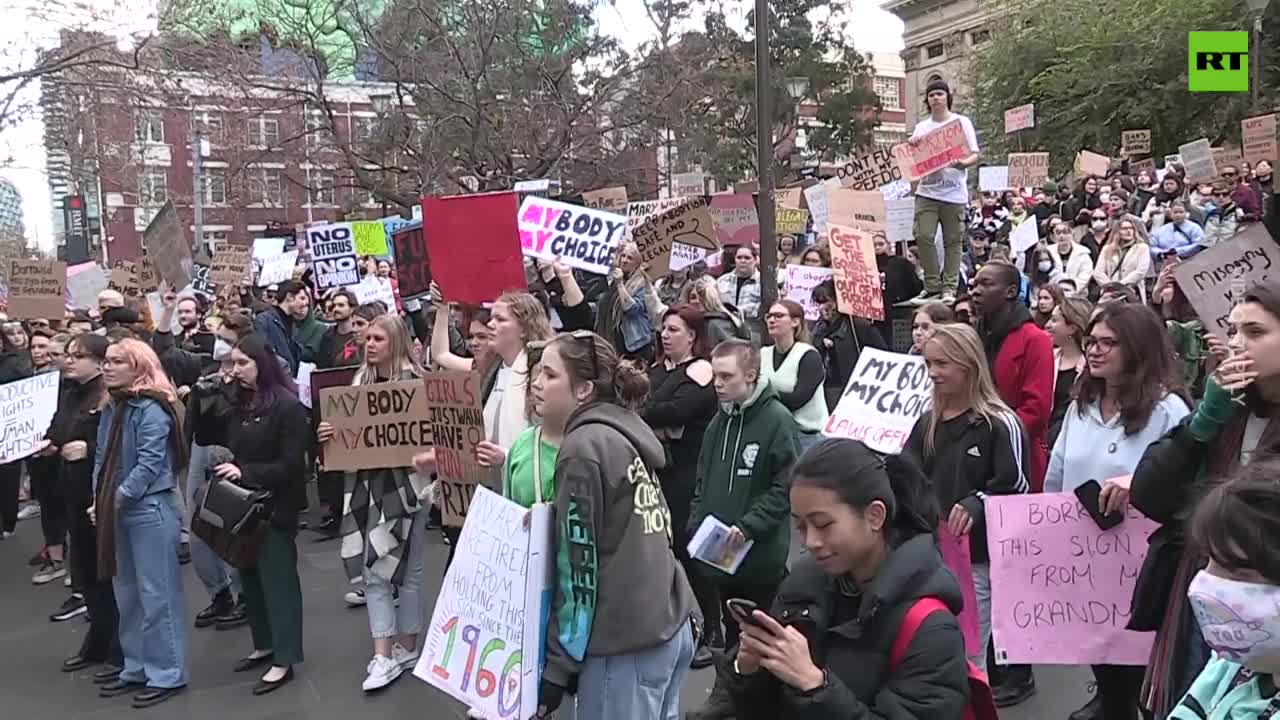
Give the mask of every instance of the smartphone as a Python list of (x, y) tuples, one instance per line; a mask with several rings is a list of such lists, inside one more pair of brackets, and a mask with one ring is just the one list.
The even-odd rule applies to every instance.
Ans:
[(1100, 505), (1100, 498), (1101, 486), (1097, 480), (1090, 480), (1074, 489), (1075, 494), (1083, 506), (1101, 529), (1106, 530), (1116, 527), (1123, 521), (1124, 515), (1120, 512), (1115, 512), (1108, 514), (1103, 514)]
[(726, 605), (730, 613), (739, 625), (746, 624), (758, 625), (752, 615), (754, 611), (758, 609), (757, 603), (748, 599), (735, 598), (731, 598), (726, 601)]

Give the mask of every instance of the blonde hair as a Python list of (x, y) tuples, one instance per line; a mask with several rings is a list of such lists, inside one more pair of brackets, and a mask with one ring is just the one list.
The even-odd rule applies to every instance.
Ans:
[[(424, 370), (412, 353), (412, 345), (406, 325), (395, 315), (383, 314), (370, 321), (369, 329), (378, 328), (388, 334), (394, 376), (390, 380), (400, 379), (405, 376), (420, 377), (424, 376)], [(378, 381), (376, 367), (370, 365), (366, 359), (354, 375), (352, 385), (368, 384)]]
[[(986, 421), (990, 425), (1002, 414), (1013, 413), (999, 396), (991, 376), (982, 343), (976, 331), (970, 325), (957, 323), (935, 325), (932, 336), (925, 343), (926, 348), (935, 344), (946, 360), (965, 368), (966, 378), (963, 388), (963, 405)], [(933, 455), (935, 437), (940, 420), (938, 391), (935, 385), (932, 394), (932, 410), (929, 417), (925, 439), (925, 450), (928, 455)]]
[(715, 312), (730, 314), (720, 298), (718, 287), (714, 278), (709, 275), (704, 275), (695, 280), (689, 288), (689, 297), (696, 296), (703, 309), (705, 315)]
[[(508, 311), (521, 329), (522, 338), (526, 353), (525, 367), (512, 367), (513, 371), (520, 376), (525, 396), (526, 417), (532, 421), (534, 415), (534, 406), (532, 384), (534, 365), (528, 362), (527, 349), (531, 342), (545, 342), (551, 340), (555, 334), (551, 327), (545, 308), (535, 296), (526, 292), (505, 292), (495, 302), (495, 306), (499, 303), (505, 304)], [(498, 352), (491, 347), (485, 364), (481, 369), (481, 377), (486, 377), (495, 367), (504, 362)]]
[(115, 342), (107, 349), (116, 348), (122, 353), (135, 374), (134, 380), (126, 390), (132, 393), (159, 395), (172, 406), (178, 406), (178, 396), (176, 390), (164, 370), (157, 355), (151, 347), (142, 341), (130, 338), (125, 338)]

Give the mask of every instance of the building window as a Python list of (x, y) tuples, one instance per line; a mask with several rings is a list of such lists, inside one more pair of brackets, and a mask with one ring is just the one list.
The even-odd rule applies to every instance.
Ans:
[(893, 77), (875, 76), (873, 83), (874, 90), (880, 101), (884, 109), (902, 109), (900, 86), (900, 79)]
[(970, 32), (970, 39), (971, 45), (977, 46), (985, 43), (991, 41), (991, 30), (978, 30)]
[(222, 116), (216, 112), (198, 111), (193, 118), (193, 129), (202, 137), (212, 143), (218, 144), (224, 140), (224, 128)]
[(353, 140), (358, 143), (366, 143), (370, 142), (375, 138), (378, 123), (377, 118), (371, 117), (360, 117), (358, 116), (353, 118), (352, 130), (353, 136)]
[(164, 168), (144, 168), (139, 177), (139, 206), (159, 206), (168, 201), (167, 186), (167, 176)]
[(927, 59), (934, 59), (942, 57), (945, 53), (945, 48), (943, 42), (937, 42), (926, 46), (925, 50)]
[(887, 150), (898, 144), (904, 142), (907, 138), (906, 133), (902, 132), (879, 130), (874, 130), (874, 143), (877, 149)]
[(277, 169), (263, 168), (256, 168), (249, 171), (248, 179), (250, 199), (250, 203), (258, 203), (270, 206), (283, 206), (283, 184), (281, 171)]
[(256, 117), (248, 119), (248, 145), (255, 147), (268, 148), (275, 147), (279, 142), (279, 123), (277, 119), (266, 117)]
[(306, 145), (310, 148), (318, 148), (331, 147), (335, 144), (332, 132), (325, 117), (318, 114), (312, 113), (307, 116), (306, 123)]
[(163, 119), (162, 114), (159, 110), (143, 110), (138, 112), (135, 122), (135, 141), (142, 143), (164, 143)]
[(228, 236), (226, 231), (219, 230), (215, 231), (206, 230), (202, 232), (204, 246), (210, 255), (216, 255), (219, 248), (227, 245), (228, 241)]
[(307, 171), (308, 203), (313, 206), (322, 205), (336, 205), (335, 177), (332, 171), (312, 169)]
[(203, 202), (209, 206), (221, 206), (227, 204), (227, 183), (226, 168), (205, 168), (202, 172), (202, 188)]

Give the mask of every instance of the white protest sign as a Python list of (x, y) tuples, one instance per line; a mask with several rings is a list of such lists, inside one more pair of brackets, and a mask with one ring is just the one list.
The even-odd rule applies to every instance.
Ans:
[(891, 243), (906, 243), (914, 240), (914, 197), (909, 196), (900, 198), (889, 198), (885, 199), (886, 217), (886, 240)]
[(316, 290), (322, 293), (333, 288), (354, 285), (360, 281), (360, 277), (354, 244), (354, 235), (350, 223), (334, 223), (309, 227), (306, 231), (313, 262), (314, 279)]
[(1193, 182), (1199, 181), (1212, 182), (1218, 178), (1218, 172), (1211, 145), (1209, 140), (1203, 138), (1179, 146), (1179, 153), (1185, 172), (1186, 180)]
[(285, 238), (281, 237), (265, 237), (254, 239), (252, 247), (252, 258), (258, 259), (280, 255), (284, 250)]
[(628, 219), (620, 215), (534, 196), (526, 196), (518, 214), (518, 227), (524, 255), (550, 262), (559, 257), (567, 266), (602, 275), (609, 273), (613, 252), (624, 238)]
[(435, 604), (422, 653), (413, 674), (493, 720), (527, 720), (536, 714), (545, 628), (543, 601), (549, 601), (553, 546), (551, 506), (543, 504), (528, 510), (480, 485), (472, 499), (453, 559)]
[(316, 368), (314, 363), (302, 362), (299, 366), (296, 378), (296, 383), (298, 391), (298, 400), (310, 410), (312, 403), (311, 377)]
[(1010, 235), (1009, 239), (1012, 250), (1016, 253), (1023, 253), (1036, 245), (1039, 240), (1037, 225), (1034, 215), (1028, 215), (1026, 219), (1014, 229)]
[(1035, 121), (1034, 104), (1031, 103), (1006, 110), (1004, 113), (1005, 133), (1012, 133), (1024, 129), (1029, 129), (1035, 127)]
[(811, 215), (814, 231), (818, 233), (826, 232), (828, 219), (827, 188), (825, 184), (818, 184), (804, 189), (804, 196)]
[(376, 280), (366, 279), (349, 288), (357, 297), (360, 304), (365, 304), (380, 301), (392, 312), (396, 307), (394, 290), (389, 282), (380, 282)]
[(986, 166), (978, 168), (979, 182), (979, 190), (985, 192), (994, 192), (1010, 188), (1009, 179), (1009, 169), (1007, 165), (1002, 166)]
[(273, 255), (266, 255), (256, 258), (261, 264), (256, 286), (263, 287), (283, 282), (292, 278), (298, 254), (298, 250), (292, 250)]
[(899, 179), (881, 186), (881, 192), (887, 200), (905, 198), (911, 195), (911, 187), (908, 181)]
[(833, 273), (831, 268), (788, 265), (786, 269), (785, 280), (785, 297), (801, 305), (805, 311), (805, 320), (818, 320), (819, 312), (818, 304), (812, 300), (812, 290), (818, 285), (832, 277)]
[(837, 406), (828, 419), (822, 433), (829, 437), (857, 439), (878, 452), (900, 453), (915, 423), (922, 414), (930, 409), (932, 385), (922, 357), (888, 352), (872, 348), (864, 348), (858, 358), (857, 364)]
[(60, 373), (50, 372), (0, 385), (0, 417), (4, 417), (4, 431), (0, 439), (0, 462), (8, 463), (30, 456), (38, 449), (48, 430), (58, 405)]
[(89, 262), (67, 268), (67, 291), (70, 296), (73, 307), (80, 309), (85, 309), (96, 306), (97, 295), (103, 290), (107, 289), (109, 282), (109, 274), (94, 262)]
[(701, 261), (705, 261), (721, 251), (717, 250), (709, 250), (676, 242), (678, 243), (673, 243), (669, 266), (669, 270), (673, 272), (685, 269)]

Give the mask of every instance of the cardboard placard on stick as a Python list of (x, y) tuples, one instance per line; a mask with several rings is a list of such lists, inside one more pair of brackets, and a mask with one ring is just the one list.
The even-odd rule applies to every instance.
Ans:
[(1151, 129), (1140, 129), (1138, 130), (1128, 130), (1122, 131), (1122, 150), (1130, 157), (1145, 155), (1150, 155), (1152, 148)]
[(486, 439), (483, 415), (483, 405), (480, 398), (481, 380), (479, 372), (437, 371), (426, 374), (423, 381), (431, 433), (434, 443), (441, 497), (441, 510), (445, 526), (461, 527), (477, 488), (485, 483), (494, 473), (478, 463), (475, 446)]
[(627, 190), (625, 186), (617, 186), (602, 189), (587, 191), (582, 194), (584, 205), (589, 208), (601, 210), (611, 213), (626, 215), (628, 204)]
[(1245, 161), (1255, 165), (1262, 159), (1274, 164), (1278, 161), (1277, 126), (1275, 113), (1261, 116), (1249, 118), (1242, 120), (1242, 148)]
[(1080, 177), (1092, 175), (1105, 178), (1110, 168), (1111, 159), (1107, 156), (1092, 152), (1088, 150), (1080, 150), (1076, 156), (1073, 167), (1075, 174)]
[(829, 244), (838, 309), (842, 313), (874, 320), (883, 320), (885, 312), (879, 271), (876, 263), (873, 236), (868, 230), (831, 223)]
[(211, 260), (209, 275), (210, 282), (215, 286), (216, 292), (222, 295), (238, 292), (238, 287), (249, 279), (251, 264), (251, 249), (245, 246), (225, 244), (221, 246)]
[(1033, 128), (1035, 125), (1034, 103), (1029, 103), (1024, 105), (1009, 109), (1004, 112), (1004, 122), (1006, 135), (1020, 130)]
[(8, 309), (7, 314), (9, 319), (49, 319), (60, 321), (64, 316), (67, 275), (65, 262), (46, 260), (12, 259), (9, 268)]
[(669, 268), (673, 244), (677, 243), (707, 250), (713, 250), (719, 247), (716, 237), (716, 229), (706, 197), (690, 198), (685, 202), (656, 216), (650, 217), (632, 231), (632, 238), (639, 249), (642, 263), (647, 265), (653, 277), (657, 277), (666, 274)]
[(1188, 143), (1179, 146), (1179, 154), (1181, 158), (1181, 162), (1186, 172), (1186, 180), (1193, 182), (1212, 182), (1218, 178), (1218, 170), (1214, 158), (1212, 147), (1208, 139), (1202, 138), (1201, 139)]
[[(176, 290), (184, 288), (190, 283), (192, 262), (191, 247), (173, 204), (169, 200), (158, 212), (144, 232), (143, 238), (148, 258), (152, 263), (160, 279), (164, 280), (171, 288)], [(144, 292), (150, 292), (153, 288), (144, 288)]]
[(893, 152), (903, 179), (914, 182), (970, 155), (968, 140), (959, 118), (946, 123), (919, 139), (916, 144), (902, 143), (894, 146)]
[(1232, 284), (1238, 273), (1241, 277), (1240, 282), (1244, 288), (1269, 280), (1280, 256), (1280, 248), (1271, 238), (1263, 223), (1253, 223), (1233, 237), (1214, 246), (1178, 264), (1174, 271), (1174, 278), (1206, 328), (1225, 340), (1227, 336), (1228, 318), (1233, 302)]
[(1034, 188), (1042, 186), (1048, 178), (1049, 168), (1049, 152), (1034, 152), (1032, 153), (1009, 153), (1008, 158), (1009, 175), (1008, 179), (1011, 186), (1017, 188)]
[(325, 389), (320, 391), (319, 417), (334, 426), (334, 436), (325, 446), (325, 469), (330, 471), (371, 469), (412, 466), (412, 456), (433, 447), (433, 437), (428, 413), (425, 388), (420, 380), (401, 381)]

